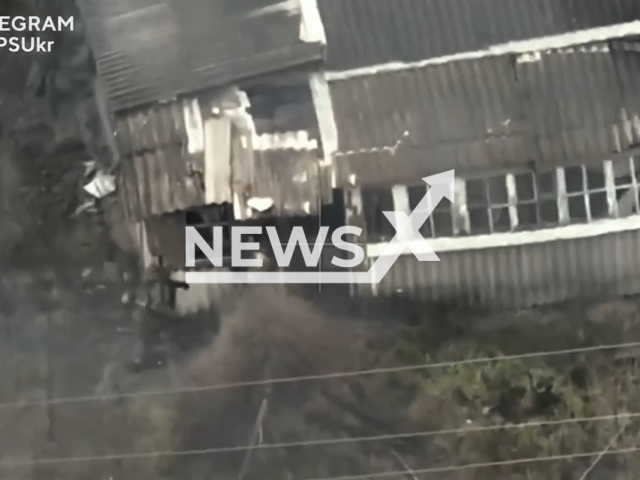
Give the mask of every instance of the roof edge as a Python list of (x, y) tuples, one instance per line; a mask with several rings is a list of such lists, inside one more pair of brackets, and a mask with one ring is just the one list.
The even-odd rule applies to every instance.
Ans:
[(486, 49), (470, 52), (466, 52), (412, 62), (392, 62), (342, 71), (326, 71), (326, 80), (332, 82), (341, 81), (384, 73), (388, 73), (422, 68), (431, 65), (440, 65), (460, 61), (512, 54), (519, 54), (567, 48), (592, 43), (602, 42), (631, 36), (640, 35), (640, 20), (602, 27), (580, 30), (568, 33), (494, 45)]

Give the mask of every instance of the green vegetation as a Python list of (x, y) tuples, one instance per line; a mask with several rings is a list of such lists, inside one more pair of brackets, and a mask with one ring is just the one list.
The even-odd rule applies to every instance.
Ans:
[[(481, 316), (464, 327), (434, 334), (443, 319), (423, 319), (422, 325), (393, 332), (369, 332), (346, 346), (336, 338), (347, 338), (344, 328), (310, 311), (308, 306), (294, 299), (285, 306), (261, 307), (260, 313), (247, 309), (253, 317), (240, 316), (224, 330), (212, 349), (194, 365), (202, 383), (217, 383), (254, 377), (269, 357), (276, 359), (269, 376), (278, 377), (354, 368), (354, 360), (362, 369), (466, 361), (462, 364), (316, 382), (277, 385), (269, 392), (218, 392), (182, 399), (177, 418), (177, 444), (184, 448), (246, 444), (261, 400), (268, 397), (269, 409), (263, 425), (264, 443), (359, 437), (453, 430), (445, 433), (375, 441), (257, 451), (252, 457), (253, 473), (246, 478), (299, 479), (393, 471), (406, 471), (396, 478), (411, 478), (405, 467), (416, 470), (598, 452), (611, 443), (610, 450), (634, 447), (638, 430), (635, 419), (609, 417), (630, 412), (640, 412), (640, 394), (633, 351), (629, 349), (473, 363), (475, 359), (633, 340), (637, 337), (638, 307), (632, 302), (608, 303), (592, 309), (577, 306), (518, 315), (519, 326), (513, 321), (502, 324), (495, 316)], [(438, 473), (432, 478), (466, 480), (580, 478), (595, 459), (595, 455), (564, 460), (542, 461)], [(607, 472), (609, 480), (626, 480), (633, 471), (633, 455), (604, 455), (590, 476)], [(235, 479), (244, 454), (217, 459), (212, 471)], [(327, 365), (327, 351), (341, 367)], [(205, 441), (206, 431), (218, 433)], [(579, 419), (605, 416), (593, 422)], [(202, 419), (207, 417), (206, 428), (202, 430)]]

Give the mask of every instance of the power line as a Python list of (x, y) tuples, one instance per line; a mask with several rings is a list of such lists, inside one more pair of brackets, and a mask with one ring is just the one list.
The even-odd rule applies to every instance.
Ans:
[(20, 408), (34, 406), (39, 406), (83, 403), (95, 401), (104, 401), (177, 394), (184, 393), (194, 393), (206, 391), (226, 390), (236, 388), (261, 386), (292, 383), (304, 381), (326, 380), (348, 378), (370, 375), (434, 369), (495, 362), (558, 356), (640, 347), (640, 342), (629, 342), (619, 344), (603, 345), (551, 351), (532, 352), (523, 354), (475, 358), (458, 361), (440, 362), (406, 366), (389, 367), (365, 370), (280, 378), (217, 384), (193, 387), (186, 387), (167, 390), (161, 390), (75, 397), (64, 397), (38, 401), (0, 403), (0, 409)]
[(613, 446), (617, 440), (625, 431), (629, 427), (629, 423), (623, 425), (620, 429), (611, 439), (605, 448), (600, 453), (587, 469), (584, 473), (580, 478), (580, 480), (585, 480), (589, 474), (597, 465), (600, 461), (607, 453)]
[(260, 444), (192, 450), (176, 451), (159, 451), (117, 454), (98, 456), (55, 458), (47, 458), (23, 461), (0, 461), (0, 468), (15, 468), (57, 464), (140, 459), (161, 457), (194, 456), (213, 454), (241, 452), (251, 450), (269, 450), (276, 449), (339, 445), (345, 444), (439, 436), (443, 435), (464, 434), (503, 430), (510, 430), (592, 422), (608, 421), (640, 418), (640, 412), (631, 413), (541, 421), (512, 424), (458, 428), (372, 436), (290, 442)]
[[(444, 473), (467, 470), (494, 467), (501, 467), (537, 463), (586, 458), (596, 456), (615, 455), (633, 453), (640, 451), (640, 446), (623, 449), (591, 452), (589, 452), (526, 458), (492, 462), (473, 463), (461, 465), (420, 469), (413, 469), (412, 473), (417, 474)], [(403, 470), (368, 474), (344, 476), (332, 477), (322, 477), (303, 480), (363, 480), (399, 476), (406, 476), (407, 472)]]

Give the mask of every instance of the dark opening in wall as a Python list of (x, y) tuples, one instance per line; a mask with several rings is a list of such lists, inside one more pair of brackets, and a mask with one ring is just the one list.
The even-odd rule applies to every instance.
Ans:
[(555, 173), (545, 172), (535, 174), (532, 172), (525, 172), (514, 175), (515, 181), (515, 201), (517, 208), (518, 228), (525, 229), (540, 227), (547, 225), (557, 224), (559, 218), (557, 200), (557, 185)]
[(470, 180), (466, 182), (466, 188), (467, 208), (469, 216), (470, 234), (474, 235), (491, 233), (493, 231), (510, 231), (510, 225), (508, 203), (508, 193), (506, 185), (506, 177), (503, 175), (499, 175), (488, 178)]
[(584, 222), (593, 219), (598, 219), (610, 217), (609, 207), (607, 197), (605, 174), (603, 168), (588, 167), (581, 166), (579, 167), (572, 167), (565, 169), (565, 178), (567, 190), (569, 209), (569, 218), (570, 222)]
[[(231, 254), (231, 239), (230, 226), (234, 224), (234, 220), (233, 209), (231, 205), (226, 203), (221, 205), (214, 205), (192, 209), (184, 211), (186, 226), (195, 227), (199, 234), (208, 244), (213, 246), (214, 237), (213, 234), (213, 227), (218, 226), (222, 227), (222, 238), (223, 244), (222, 248), (223, 254), (223, 260), (225, 264), (230, 262)], [(196, 248), (196, 261), (208, 262), (206, 256), (200, 249)]]
[(368, 241), (373, 242), (391, 240), (395, 234), (394, 228), (382, 212), (394, 210), (393, 197), (390, 189), (380, 188), (369, 188), (362, 190), (362, 201), (365, 220), (367, 227)]

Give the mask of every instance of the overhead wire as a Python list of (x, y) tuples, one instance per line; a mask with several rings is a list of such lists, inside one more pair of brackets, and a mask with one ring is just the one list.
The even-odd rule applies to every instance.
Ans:
[(597, 352), (640, 347), (640, 341), (623, 343), (582, 347), (549, 351), (543, 351), (520, 354), (473, 358), (463, 360), (439, 362), (401, 366), (339, 372), (301, 376), (262, 379), (258, 380), (205, 385), (201, 386), (184, 387), (162, 390), (153, 390), (137, 392), (126, 392), (114, 394), (71, 397), (64, 397), (33, 401), (21, 401), (0, 403), (0, 410), (6, 409), (39, 406), (84, 403), (98, 401), (120, 400), (130, 398), (135, 398), (225, 390), (246, 387), (264, 386), (309, 381), (316, 381), (349, 378), (372, 375), (415, 371), (499, 362)]
[[(634, 453), (640, 451), (640, 446), (634, 446), (634, 447), (612, 450), (589, 452), (584, 452), (524, 458), (500, 461), (471, 463), (467, 464), (438, 467), (419, 469), (412, 469), (412, 474), (425, 474), (457, 472), (467, 470), (496, 467), (503, 467), (519, 465), (586, 458), (597, 456), (607, 456)], [(301, 480), (362, 480), (393, 477), (403, 477), (408, 473), (404, 470), (356, 475), (310, 478)]]
[(0, 461), (0, 468), (11, 468), (70, 463), (82, 463), (100, 461), (128, 460), (163, 457), (190, 456), (242, 452), (250, 450), (265, 450), (339, 445), (380, 441), (397, 440), (448, 435), (478, 433), (492, 431), (521, 429), (605, 421), (630, 420), (640, 418), (640, 412), (625, 413), (588, 417), (583, 417), (509, 424), (482, 426), (469, 426), (458, 428), (378, 435), (374, 436), (352, 437), (291, 442), (270, 443), (191, 450), (136, 452), (98, 456), (51, 458), (44, 458), (22, 461)]

